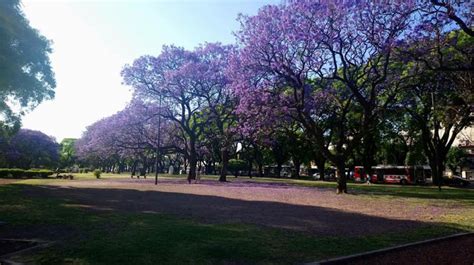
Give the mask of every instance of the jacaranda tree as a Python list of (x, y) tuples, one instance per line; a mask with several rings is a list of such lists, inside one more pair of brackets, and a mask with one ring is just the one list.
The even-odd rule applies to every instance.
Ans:
[[(196, 48), (193, 52), (174, 46), (164, 46), (160, 55), (156, 57), (144, 56), (134, 61), (133, 65), (127, 65), (122, 72), (124, 82), (134, 88), (135, 97), (140, 98), (147, 102), (161, 106), (162, 110), (160, 114), (163, 118), (173, 122), (180, 127), (186, 138), (186, 157), (189, 162), (189, 168), (188, 181), (195, 179), (198, 156), (197, 144), (204, 131), (205, 127), (214, 123), (219, 130), (219, 135), (222, 139), (223, 161), (229, 160), (225, 156), (228, 144), (224, 144), (226, 140), (227, 128), (231, 125), (230, 114), (231, 95), (226, 87), (228, 83), (224, 72), (227, 61), (227, 55), (230, 51), (231, 47), (214, 44), (207, 44)], [(220, 179), (225, 180), (225, 176)]]
[[(235, 88), (243, 98), (247, 97), (249, 88), (253, 87), (257, 90), (266, 90), (266, 96), (277, 102), (278, 106), (282, 106), (298, 120), (325, 154), (339, 169), (339, 192), (346, 192), (345, 182), (344, 163), (351, 151), (350, 142), (356, 139), (364, 141), (365, 163), (369, 171), (373, 162), (374, 151), (373, 140), (382, 109), (392, 101), (396, 92), (390, 90), (387, 81), (393, 74), (387, 71), (391, 60), (391, 50), (410, 20), (411, 7), (402, 3), (394, 4), (369, 3), (362, 1), (347, 1), (342, 4), (316, 1), (291, 1), (279, 6), (268, 6), (261, 9), (258, 15), (251, 17), (241, 17), (242, 28), (237, 34), (241, 52), (237, 58), (238, 62), (232, 72), (236, 72), (235, 77)], [(326, 129), (320, 121), (323, 116), (313, 113), (315, 107), (321, 107), (328, 110), (333, 107), (332, 114), (338, 114), (330, 119), (340, 126), (329, 129), (335, 138), (330, 140), (336, 152), (324, 150)], [(354, 127), (348, 116), (356, 101), (362, 112), (360, 130), (355, 136), (350, 130)]]
[[(135, 164), (137, 159), (152, 169), (165, 161), (179, 161), (189, 168), (188, 181), (195, 178), (198, 167), (205, 166), (207, 172), (214, 171), (216, 162), (220, 164), (220, 181), (226, 181), (228, 158), (245, 159), (250, 174), (254, 161), (262, 173), (264, 164), (276, 163), (279, 169), (291, 159), (297, 172), (302, 161), (308, 162), (309, 155), (315, 160), (323, 174), (326, 161), (336, 167), (338, 193), (347, 193), (346, 172), (347, 165), (363, 164), (368, 175), (372, 175), (372, 165), (386, 161), (422, 163), (427, 156), (437, 180), (441, 176), (447, 151), (460, 130), (472, 124), (472, 42), (472, 18), (467, 1), (330, 1), (290, 0), (278, 5), (266, 5), (254, 16), (239, 16), (241, 27), (236, 33), (237, 46), (208, 43), (191, 50), (175, 46), (164, 46), (158, 56), (143, 56), (123, 68), (123, 81), (134, 89), (133, 101), (127, 109), (93, 125), (83, 137), (91, 154), (106, 159), (126, 157)], [(244, 148), (235, 153), (238, 141)], [(409, 137), (411, 144), (403, 143)], [(404, 149), (391, 152), (392, 148)], [(425, 154), (420, 153), (423, 144)]]
[(22, 168), (26, 169), (33, 168), (47, 168), (54, 169), (58, 166), (59, 160), (59, 146), (55, 139), (41, 132), (27, 129), (21, 129), (8, 140), (7, 149), (3, 152), (6, 156), (7, 166), (13, 168)]

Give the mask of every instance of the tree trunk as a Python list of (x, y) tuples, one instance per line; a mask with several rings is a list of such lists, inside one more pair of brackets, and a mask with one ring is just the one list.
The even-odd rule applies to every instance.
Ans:
[(320, 180), (325, 180), (325, 167), (326, 159), (322, 156), (318, 158), (317, 157), (316, 162), (315, 160), (320, 176)]
[(124, 162), (122, 161), (120, 162), (119, 163), (118, 172), (116, 173), (121, 174), (124, 170)]
[(263, 167), (263, 163), (258, 163), (258, 173), (259, 177), (264, 177)]
[(295, 160), (294, 158), (293, 162), (294, 166), (294, 173), (292, 177), (297, 178), (301, 177), (300, 176), (299, 171), (300, 173), (300, 169), (301, 163), (299, 160)]
[(249, 160), (248, 163), (248, 170), (247, 168), (248, 175), (251, 179), (252, 177), (252, 160)]
[(197, 155), (195, 147), (195, 140), (192, 138), (191, 137), (190, 144), (189, 163), (189, 170), (188, 179), (188, 183), (191, 183), (191, 181), (196, 179), (197, 158)]
[(345, 163), (344, 163), (341, 158), (336, 165), (336, 169), (337, 185), (337, 194), (346, 193), (347, 193), (347, 180), (345, 172)]
[(189, 161), (189, 169), (188, 178), (188, 182), (191, 183), (191, 181), (196, 179), (197, 160), (197, 159), (190, 156)]
[(131, 178), (133, 178), (133, 177), (136, 173), (136, 167), (138, 162), (139, 161), (135, 160), (132, 166), (131, 171)]
[(372, 114), (366, 112), (365, 117), (363, 124), (363, 162), (364, 170), (370, 180), (370, 178), (373, 173), (372, 167), (374, 166), (374, 160), (376, 147), (376, 143), (374, 135), (372, 128), (373, 124), (373, 120), (366, 117)]
[(222, 165), (219, 180), (221, 182), (226, 182), (227, 171), (228, 167), (229, 156), (229, 152), (227, 148), (223, 148), (221, 151), (221, 159)]
[(445, 167), (444, 160), (438, 156), (440, 156), (440, 154), (431, 154), (433, 155), (429, 156), (430, 160), (430, 164), (432, 171), (433, 184), (437, 185), (439, 190), (441, 191), (441, 187), (443, 179), (443, 174)]
[(445, 168), (445, 166), (444, 161), (446, 160), (440, 159), (438, 157), (438, 165), (437, 163), (438, 171), (438, 177), (437, 175), (438, 181), (438, 188), (440, 192), (441, 190), (441, 186), (443, 182), (443, 175)]
[(282, 164), (281, 163), (277, 163), (277, 172), (276, 173), (278, 178), (282, 177), (281, 176)]

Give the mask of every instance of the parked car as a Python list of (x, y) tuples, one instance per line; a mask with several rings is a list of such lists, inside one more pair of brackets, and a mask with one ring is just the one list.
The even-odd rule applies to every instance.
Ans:
[(470, 182), (468, 180), (464, 179), (459, 176), (450, 176), (452, 177), (447, 176), (443, 176), (443, 183), (444, 185), (453, 186), (461, 186), (465, 187), (469, 185), (470, 185)]
[[(330, 170), (329, 171), (325, 171), (324, 178), (324, 180), (335, 180), (335, 172)], [(312, 175), (315, 180), (322, 180), (321, 177), (320, 173), (318, 172), (317, 172)]]
[(319, 180), (320, 178), (320, 174), (321, 173), (317, 172), (312, 175), (315, 180)]

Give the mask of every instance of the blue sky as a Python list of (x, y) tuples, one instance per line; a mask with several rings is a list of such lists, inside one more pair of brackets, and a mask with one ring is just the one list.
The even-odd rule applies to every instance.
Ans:
[(163, 44), (173, 44), (190, 49), (204, 42), (234, 43), (232, 32), (239, 28), (239, 24), (236, 20), (238, 13), (255, 14), (264, 4), (280, 4), (281, 0), (254, 1), (250, 0), (165, 1), (101, 0), (64, 1), (56, 0), (23, 0), (23, 9), (32, 26), (53, 41), (52, 65), (55, 72), (57, 81), (56, 96), (54, 100), (44, 102), (23, 118), (24, 128), (39, 130), (54, 137), (59, 141), (66, 137), (79, 137), (86, 126), (103, 117), (109, 116), (122, 109), (130, 99), (131, 95), (129, 88), (121, 84), (120, 71), (124, 65), (145, 54), (158, 55)]

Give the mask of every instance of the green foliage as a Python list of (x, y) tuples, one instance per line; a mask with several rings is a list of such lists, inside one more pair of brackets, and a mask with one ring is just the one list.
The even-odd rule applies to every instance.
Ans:
[(426, 158), (423, 151), (422, 146), (421, 144), (417, 144), (408, 152), (406, 156), (405, 163), (407, 165), (422, 165), (426, 164)]
[(247, 165), (246, 161), (238, 159), (230, 159), (228, 163), (228, 170), (232, 172), (237, 176), (239, 171), (245, 170), (247, 166)]
[[(8, 133), (9, 128), (18, 128), (20, 123), (20, 118), (25, 109), (31, 109), (46, 99), (50, 99), (54, 97), (55, 78), (50, 64), (49, 55), (51, 52), (50, 42), (35, 29), (31, 27), (22, 10), (19, 0), (0, 1), (0, 113), (4, 118), (0, 123), (0, 130)], [(16, 103), (15, 105), (22, 108), (20, 112), (16, 112), (11, 108), (11, 104), (7, 104), (8, 100)]]
[(31, 169), (27, 170), (15, 168), (0, 168), (0, 178), (34, 178), (38, 177), (41, 178), (46, 178), (54, 173), (53, 171), (45, 169)]
[(52, 170), (42, 169), (28, 169), (30, 170), (26, 170), (25, 173), (26, 177), (35, 177), (46, 178), (54, 173)]
[[(474, 100), (472, 89), (473, 76), (472, 71), (472, 57), (466, 55), (473, 53), (474, 43), (474, 38), (465, 36), (465, 33), (456, 30), (436, 38), (427, 39), (411, 45), (410, 49), (405, 49), (402, 53), (411, 53), (409, 62), (405, 64), (406, 70), (412, 76), (403, 80), (400, 98), (402, 105), (410, 116), (413, 123), (413, 128), (420, 132), (425, 156), (428, 160), (433, 173), (433, 182), (439, 183), (447, 162), (447, 155), (455, 138), (463, 129), (472, 125), (472, 107)], [(451, 163), (454, 169), (456, 165)]]
[(16, 168), (0, 168), (0, 178), (19, 178), (24, 176), (24, 174), (25, 170)]
[(79, 173), (88, 173), (92, 170), (89, 168), (80, 168), (79, 171)]
[(75, 157), (76, 153), (75, 148), (75, 143), (77, 139), (71, 138), (66, 138), (61, 141), (60, 146), (60, 157), (61, 167), (69, 167), (73, 165), (75, 161)]
[(452, 174), (457, 174), (457, 169), (465, 162), (467, 155), (467, 153), (463, 149), (456, 147), (452, 147), (449, 151), (447, 155), (447, 159), (446, 164), (449, 169), (454, 173)]
[(93, 171), (94, 176), (98, 179), (101, 177), (102, 171), (99, 169), (97, 169)]

